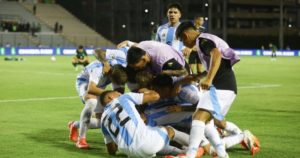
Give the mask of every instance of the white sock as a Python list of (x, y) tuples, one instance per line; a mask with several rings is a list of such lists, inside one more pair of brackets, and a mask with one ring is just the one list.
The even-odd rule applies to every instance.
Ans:
[(174, 132), (174, 136), (173, 140), (184, 146), (188, 146), (189, 142), (189, 135), (183, 132), (177, 130), (173, 128)]
[(209, 122), (205, 127), (205, 134), (208, 139), (213, 147), (214, 147), (218, 155), (218, 156), (223, 157), (225, 157), (227, 153), (226, 152), (225, 147), (222, 142), (219, 134), (217, 130), (214, 126), (214, 124), (213, 120)]
[(225, 144), (226, 149), (231, 147), (235, 145), (240, 143), (244, 138), (244, 134), (242, 133), (240, 134), (238, 134), (231, 136), (224, 137), (223, 140)]
[(202, 140), (204, 136), (204, 134), (205, 122), (198, 120), (193, 120), (192, 123), (190, 135), (189, 141), (189, 145), (187, 153), (187, 157), (190, 158), (195, 158), (197, 151), (199, 147), (200, 143)]
[(88, 126), (89, 129), (97, 129), (101, 127), (101, 120), (96, 118), (91, 118), (89, 123)]
[(242, 132), (238, 126), (231, 122), (227, 121), (226, 120), (226, 125), (225, 129), (228, 133), (229, 132), (234, 135), (237, 134), (243, 133)]
[(80, 120), (79, 136), (79, 140), (81, 138), (86, 138), (86, 132), (88, 128), (88, 125), (90, 121), (92, 113), (97, 104), (97, 100), (95, 99), (90, 99), (86, 101), (85, 106), (81, 113)]
[(185, 150), (182, 150), (176, 147), (170, 145), (166, 145), (163, 149), (158, 152), (158, 154), (165, 155), (176, 155), (180, 154), (185, 153)]

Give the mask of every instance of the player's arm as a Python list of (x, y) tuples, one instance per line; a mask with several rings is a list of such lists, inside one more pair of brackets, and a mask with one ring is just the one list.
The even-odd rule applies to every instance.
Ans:
[(208, 39), (201, 38), (203, 39), (199, 40), (199, 46), (202, 52), (207, 55), (210, 55), (211, 59), (210, 60), (210, 67), (207, 73), (207, 75), (203, 82), (200, 83), (202, 89), (208, 89), (210, 85), (211, 85), (214, 78), (220, 66), (222, 56), (220, 51), (219, 50), (216, 46), (214, 42)]
[(95, 82), (91, 81), (89, 83), (87, 92), (90, 94), (97, 95), (98, 96), (104, 92), (105, 90), (101, 88), (97, 87), (97, 84)]
[(155, 91), (144, 88), (143, 88), (139, 90), (139, 93), (143, 93), (143, 99), (142, 104), (143, 104), (159, 100), (160, 97), (158, 93)]
[(122, 42), (117, 45), (117, 48), (127, 47), (126, 46), (128, 47), (137, 46), (137, 43), (127, 40), (126, 40)]

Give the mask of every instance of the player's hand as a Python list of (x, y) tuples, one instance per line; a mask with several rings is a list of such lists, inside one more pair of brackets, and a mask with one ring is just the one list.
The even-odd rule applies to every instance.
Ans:
[(129, 41), (127, 40), (126, 40), (122, 42), (117, 45), (117, 48), (121, 48), (127, 46), (128, 46)]
[(111, 67), (108, 62), (105, 62), (103, 63), (104, 67), (103, 65), (103, 70), (104, 74), (107, 74), (111, 68)]
[(201, 89), (204, 90), (208, 90), (211, 85), (212, 81), (209, 79), (207, 78), (201, 82), (200, 85)]
[(189, 56), (192, 50), (193, 49), (191, 49), (187, 47), (185, 47), (182, 51), (182, 52), (185, 57)]
[(181, 112), (182, 111), (182, 107), (178, 105), (174, 105), (172, 106), (168, 106), (167, 108), (167, 112), (171, 113), (174, 112)]

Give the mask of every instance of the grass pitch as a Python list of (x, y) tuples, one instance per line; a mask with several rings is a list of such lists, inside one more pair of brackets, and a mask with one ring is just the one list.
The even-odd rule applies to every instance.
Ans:
[[(58, 57), (55, 62), (51, 61), (49, 57), (24, 57), (26, 60), (22, 62), (8, 61), (4, 61), (0, 56), (0, 158), (13, 158), (17, 157), (26, 158), (70, 157), (75, 158), (89, 157), (102, 158), (111, 157), (106, 152), (102, 137), (99, 130), (88, 130), (87, 139), (92, 149), (86, 150), (80, 150), (75, 147), (74, 143), (68, 140), (68, 134), (67, 123), (71, 120), (78, 120), (83, 106), (80, 100), (77, 96), (75, 88), (75, 79), (78, 72), (75, 72), (70, 63), (70, 57)], [(236, 74), (238, 85), (238, 95), (230, 111), (227, 116), (227, 119), (237, 124), (243, 129), (249, 129), (260, 139), (262, 147), (260, 152), (254, 157), (261, 158), (295, 158), (300, 156), (300, 137), (299, 133), (300, 129), (300, 57), (278, 57), (277, 61), (273, 62), (267, 57), (242, 57), (242, 61), (234, 67)], [(243, 150), (239, 145), (228, 151), (231, 158), (250, 158), (248, 151)], [(120, 154), (115, 157), (126, 157)]]

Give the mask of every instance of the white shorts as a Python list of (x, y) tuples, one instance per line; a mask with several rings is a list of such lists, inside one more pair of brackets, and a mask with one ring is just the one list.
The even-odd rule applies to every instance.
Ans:
[(140, 146), (136, 145), (131, 148), (123, 150), (119, 148), (120, 151), (128, 155), (128, 157), (132, 157), (147, 158), (155, 157), (157, 153), (163, 149), (168, 143), (169, 145), (169, 140), (168, 136), (167, 131), (165, 128), (155, 127), (151, 127), (147, 126), (146, 132), (139, 136), (135, 139), (136, 143), (142, 144)]
[(207, 110), (212, 114), (214, 118), (219, 120), (223, 120), (231, 106), (236, 96), (237, 95), (233, 92), (235, 91), (227, 90), (219, 90), (214, 87), (210, 87), (210, 89), (206, 91), (200, 93), (200, 100), (198, 103), (197, 107), (199, 110), (199, 108)]
[(89, 81), (86, 79), (81, 78), (77, 78), (76, 83), (76, 89), (79, 96), (80, 97), (83, 99), (83, 98), (86, 94), (87, 93), (88, 83)]

